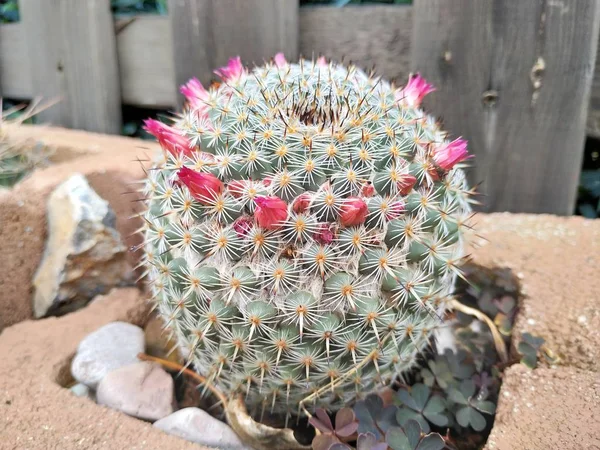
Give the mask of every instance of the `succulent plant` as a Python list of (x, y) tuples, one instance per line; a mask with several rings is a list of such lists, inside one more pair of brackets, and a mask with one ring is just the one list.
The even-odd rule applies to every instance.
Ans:
[(323, 60), (288, 63), (280, 53), (271, 61), (249, 71), (237, 57), (215, 72), (222, 80), (206, 89), (195, 78), (181, 88), (188, 101), (171, 125), (149, 120), (145, 128), (157, 138), (163, 150), (148, 173), (143, 190), (146, 196), (144, 262), (156, 305), (190, 365), (227, 395), (244, 394), (251, 412), (266, 410), (296, 416), (303, 402), (333, 410), (372, 391), (414, 366), (416, 356), (428, 343), (432, 330), (441, 324), (463, 256), (463, 236), (471, 210), (472, 195), (461, 167), (468, 156), (462, 139), (449, 140), (435, 119), (421, 109), (421, 99), (434, 89), (416, 74), (403, 89), (351, 66), (347, 67)]

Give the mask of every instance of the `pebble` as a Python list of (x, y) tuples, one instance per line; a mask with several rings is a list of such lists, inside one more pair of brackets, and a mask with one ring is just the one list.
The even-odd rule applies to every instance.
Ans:
[(244, 445), (236, 434), (228, 425), (212, 416), (199, 408), (189, 407), (180, 410), (154, 423), (153, 426), (158, 428), (167, 433), (205, 446), (218, 448), (224, 450), (251, 450), (251, 448)]
[(86, 385), (95, 390), (102, 379), (113, 370), (138, 362), (137, 355), (144, 350), (144, 333), (142, 329), (134, 325), (124, 322), (113, 322), (104, 326), (87, 336), (80, 342), (77, 353), (72, 362), (71, 371), (75, 380)]
[(95, 399), (94, 391), (84, 384), (80, 383), (77, 383), (70, 388), (70, 390), (75, 396), (87, 398), (93, 400)]
[(174, 385), (172, 377), (156, 363), (148, 362), (139, 362), (113, 371), (103, 378), (98, 387), (96, 394), (98, 404), (112, 408), (141, 419), (153, 421), (161, 419), (173, 412), (174, 400)]

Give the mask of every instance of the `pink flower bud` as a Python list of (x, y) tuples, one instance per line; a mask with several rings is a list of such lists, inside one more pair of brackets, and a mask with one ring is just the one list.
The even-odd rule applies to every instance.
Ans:
[(467, 142), (460, 138), (458, 138), (451, 142), (447, 142), (442, 144), (435, 149), (433, 155), (433, 159), (438, 166), (445, 170), (449, 170), (456, 164), (468, 158), (469, 156), (467, 152)]
[(251, 218), (247, 216), (242, 216), (235, 220), (233, 224), (233, 228), (237, 235), (241, 238), (245, 237), (249, 233), (252, 228), (253, 222)]
[(322, 223), (318, 225), (313, 237), (315, 241), (321, 244), (329, 244), (334, 240), (335, 236), (332, 230), (331, 224), (326, 223)]
[(155, 137), (163, 149), (167, 151), (176, 157), (182, 154), (189, 156), (193, 151), (193, 147), (189, 141), (180, 131), (161, 122), (153, 119), (145, 119), (143, 129)]
[(326, 58), (323, 56), (322, 56), (318, 58), (316, 62), (316, 65), (320, 67), (326, 67), (328, 64)]
[(368, 198), (372, 197), (375, 193), (375, 189), (372, 183), (370, 182), (365, 182), (362, 187), (361, 192), (363, 196)]
[(287, 62), (283, 53), (280, 52), (275, 55), (274, 58), (275, 65), (279, 68), (285, 67), (287, 64)]
[(408, 105), (414, 107), (419, 107), (424, 97), (435, 90), (432, 84), (429, 84), (418, 74), (411, 76), (405, 87), (396, 92), (396, 100), (403, 102)]
[(202, 116), (207, 115), (209, 94), (208, 92), (197, 78), (193, 78), (186, 84), (180, 87), (180, 91), (186, 98), (190, 105), (198, 114)]
[(416, 177), (410, 174), (403, 174), (397, 184), (397, 186), (400, 194), (404, 196), (408, 194), (413, 188), (417, 181)]
[(390, 221), (398, 217), (405, 212), (405, 205), (402, 201), (398, 201), (390, 204), (388, 210), (385, 214), (386, 221)]
[(311, 201), (311, 195), (307, 193), (303, 193), (295, 199), (292, 205), (292, 208), (295, 213), (299, 214), (305, 212), (308, 208)]
[(244, 73), (244, 68), (241, 62), (241, 58), (238, 56), (235, 58), (230, 58), (227, 65), (215, 71), (215, 75), (216, 74), (221, 77), (224, 81), (229, 82), (236, 82), (241, 78)]
[(357, 197), (348, 197), (344, 202), (341, 208), (340, 215), (340, 221), (343, 226), (348, 227), (362, 224), (365, 220), (368, 213), (368, 208), (366, 203), (361, 199)]
[(275, 196), (266, 197), (264, 196), (260, 196), (255, 198), (256, 207), (254, 215), (257, 221), (259, 226), (268, 230), (272, 230), (280, 228), (286, 219), (288, 214), (287, 209), (287, 204), (281, 199)]
[(201, 203), (205, 204), (208, 203), (223, 191), (223, 183), (215, 176), (209, 173), (197, 172), (186, 167), (182, 167), (177, 174), (181, 183), (185, 184), (193, 197)]

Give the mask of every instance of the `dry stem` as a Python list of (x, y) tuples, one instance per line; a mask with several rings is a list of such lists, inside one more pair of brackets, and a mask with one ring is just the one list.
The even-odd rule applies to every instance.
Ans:
[(139, 353), (137, 358), (143, 361), (149, 361), (159, 363), (164, 367), (182, 372), (195, 379), (201, 384), (207, 387), (218, 399), (226, 408), (227, 405), (227, 398), (220, 390), (213, 385), (203, 376), (189, 369), (185, 368), (180, 364), (156, 357), (148, 355), (144, 353)]
[(505, 363), (508, 361), (508, 354), (504, 340), (493, 321), (488, 316), (476, 309), (465, 305), (454, 299), (450, 301), (450, 305), (452, 308), (469, 315), (473, 316), (487, 324), (492, 334), (496, 350), (502, 362)]

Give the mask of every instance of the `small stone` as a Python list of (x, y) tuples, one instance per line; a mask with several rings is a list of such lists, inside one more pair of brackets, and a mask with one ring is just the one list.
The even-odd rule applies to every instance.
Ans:
[(209, 414), (199, 408), (189, 407), (180, 410), (154, 423), (154, 426), (169, 434), (203, 445), (217, 448), (225, 450), (252, 450), (243, 444), (240, 439), (230, 427), (225, 423), (213, 417)]
[(86, 385), (81, 383), (77, 383), (70, 388), (70, 390), (75, 396), (80, 397), (88, 398), (93, 400), (95, 396), (93, 391)]
[(122, 244), (120, 235), (116, 228), (116, 217), (109, 204), (92, 189), (83, 175), (74, 174), (51, 193), (47, 203), (48, 237), (43, 257), (33, 279), (34, 292), (33, 303), (34, 314), (36, 318), (48, 315), (61, 315), (75, 310), (84, 305), (96, 295), (106, 293), (113, 287), (129, 283), (132, 272), (126, 260), (126, 247)]
[(98, 387), (96, 395), (98, 404), (107, 406), (138, 418), (153, 421), (161, 419), (173, 412), (174, 400), (174, 386), (172, 377), (156, 363), (148, 362), (139, 362), (113, 371), (103, 378)]
[(79, 344), (77, 353), (73, 360), (71, 367), (72, 375), (77, 381), (95, 389), (103, 378), (110, 372), (124, 366), (138, 362), (137, 354), (144, 351), (144, 334), (142, 329), (134, 325), (123, 322), (112, 322), (102, 327), (84, 338)]

